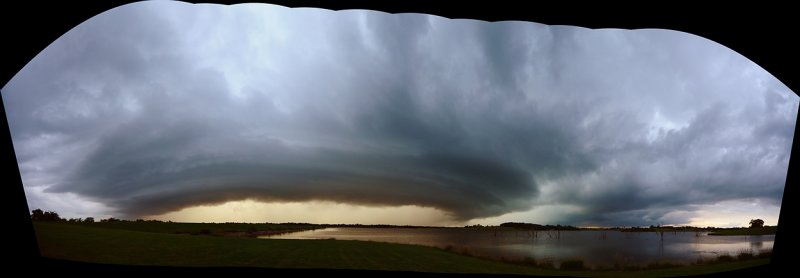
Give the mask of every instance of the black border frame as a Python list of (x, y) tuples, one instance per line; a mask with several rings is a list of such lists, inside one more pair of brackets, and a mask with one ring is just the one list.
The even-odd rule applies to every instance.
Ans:
[[(517, 20), (535, 22), (552, 25), (572, 25), (591, 28), (621, 28), (625, 29), (658, 28), (677, 30), (701, 36), (726, 46), (759, 64), (795, 92), (800, 92), (800, 79), (793, 69), (800, 63), (800, 43), (793, 38), (800, 18), (791, 12), (790, 4), (774, 4), (755, 6), (748, 4), (725, 6), (714, 4), (699, 6), (686, 3), (678, 4), (649, 3), (650, 6), (595, 3), (500, 1), (455, 2), (434, 4), (415, 1), (300, 1), (278, 0), (263, 2), (290, 7), (309, 7), (335, 10), (354, 9), (366, 9), (394, 13), (425, 13), (451, 18), (466, 18), (490, 21)], [(4, 248), (12, 266), (39, 271), (89, 270), (95, 273), (109, 271), (132, 271), (139, 274), (150, 273), (211, 274), (280, 273), (310, 275), (325, 273), (351, 275), (383, 275), (387, 272), (328, 270), (296, 270), (225, 268), (136, 267), (80, 263), (42, 258), (39, 254), (7, 122), (4, 105), (0, 105), (0, 156), (4, 162), (2, 196), (10, 198), (3, 204), (11, 204), (6, 210), (11, 218), (7, 238), (14, 243), (11, 248)], [(43, 49), (70, 29), (94, 16), (112, 8), (135, 1), (93, 1), (54, 1), (50, 3), (24, 2), (10, 4), (3, 2), (4, 17), (0, 17), (3, 32), (2, 86)], [(797, 180), (796, 149), (792, 148), (772, 260), (768, 266), (717, 274), (722, 275), (758, 275), (766, 271), (777, 275), (779, 269), (788, 268), (790, 261), (790, 239), (789, 214), (796, 208), (792, 201), (797, 201), (795, 185)], [(411, 273), (389, 272), (393, 274), (406, 275)], [(232, 4), (237, 2), (228, 3), (213, 1), (209, 3)], [(798, 136), (795, 128), (794, 146)]]

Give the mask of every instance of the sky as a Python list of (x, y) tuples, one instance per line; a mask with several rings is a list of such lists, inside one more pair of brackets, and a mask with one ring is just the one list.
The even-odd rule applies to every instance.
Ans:
[(414, 14), (393, 14), (362, 10), (335, 11), (260, 4), (223, 5), (152, 1), (124, 5), (90, 18), (50, 44), (1, 89), (29, 208), (51, 209), (66, 217), (139, 218), (199, 222), (289, 222), (436, 225), (497, 224), (509, 221), (586, 226), (647, 226), (651, 225), (746, 226), (751, 218), (763, 218), (769, 226), (777, 223), (798, 109), (798, 97), (764, 69), (723, 45), (688, 33), (666, 30), (589, 29), (571, 26), (551, 26), (529, 22), (489, 22)]

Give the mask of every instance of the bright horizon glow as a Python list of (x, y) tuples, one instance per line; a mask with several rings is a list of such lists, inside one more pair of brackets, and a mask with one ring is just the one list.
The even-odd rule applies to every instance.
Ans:
[(426, 226), (459, 226), (457, 222), (440, 210), (411, 205), (401, 206), (365, 206), (321, 201), (299, 202), (263, 202), (251, 200), (231, 201), (220, 204), (212, 205), (193, 206), (176, 211), (163, 214), (143, 217), (145, 219), (180, 222), (207, 222), (222, 223), (226, 222), (271, 223), (289, 223), (287, 222), (322, 224), (380, 224)]

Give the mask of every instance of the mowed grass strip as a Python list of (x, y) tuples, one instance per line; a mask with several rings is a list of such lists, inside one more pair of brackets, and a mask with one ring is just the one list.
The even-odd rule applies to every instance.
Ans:
[(570, 271), (552, 270), (516, 265), (459, 255), (435, 248), (422, 246), (375, 242), (335, 240), (291, 240), (247, 238), (241, 237), (200, 236), (133, 231), (63, 223), (45, 223), (39, 222), (34, 224), (41, 252), (46, 257), (88, 262), (116, 264), (180, 266), (232, 266), (288, 268), (360, 269), (431, 272), (516, 274), (621, 277), (657, 277), (701, 274), (732, 270), (766, 264), (768, 259), (753, 260), (721, 264), (681, 267), (669, 269), (625, 272), (607, 271)]

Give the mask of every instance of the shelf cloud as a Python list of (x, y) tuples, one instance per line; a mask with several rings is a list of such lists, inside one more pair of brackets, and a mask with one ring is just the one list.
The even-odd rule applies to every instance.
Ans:
[[(72, 29), (41, 52), (1, 89), (29, 205), (77, 215), (103, 213), (131, 217), (161, 214), (193, 206), (249, 199), (267, 202), (323, 201), (372, 206), (419, 206), (442, 210), (458, 221), (495, 217), (555, 205), (576, 207), (553, 221), (566, 224), (647, 225), (662, 222), (687, 223), (697, 208), (733, 200), (756, 199), (763, 205), (780, 206), (798, 109), (798, 97), (772, 75), (738, 53), (705, 38), (670, 30), (594, 30), (569, 26), (550, 26), (529, 22), (488, 22), (412, 14), (389, 14), (372, 11), (335, 11), (250, 4), (228, 6), (169, 2), (139, 2), (109, 10)], [(76, 201), (102, 205), (66, 205), (51, 196), (72, 196)]]

